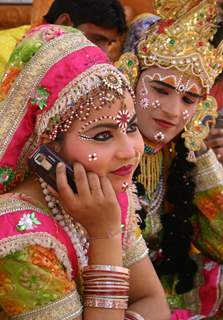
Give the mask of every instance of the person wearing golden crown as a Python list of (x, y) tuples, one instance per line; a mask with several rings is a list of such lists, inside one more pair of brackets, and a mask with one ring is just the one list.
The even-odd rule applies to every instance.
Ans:
[[(216, 78), (223, 70), (223, 41), (215, 48), (211, 43), (217, 30), (216, 21), (216, 3), (212, 0), (170, 1), (160, 0), (155, 2), (157, 16), (141, 16), (133, 22), (126, 42), (127, 46), (117, 65), (129, 79), (135, 89), (137, 102), (136, 107), (139, 128), (144, 138), (145, 146), (144, 153), (135, 176), (141, 205), (141, 226), (150, 251), (150, 255), (165, 288), (168, 300), (172, 310), (172, 320), (181, 319), (223, 319), (223, 297), (221, 287), (223, 283), (222, 265), (223, 261), (223, 238), (222, 234), (223, 218), (223, 169), (212, 150), (207, 148), (203, 141), (208, 135), (209, 125), (214, 123), (217, 115), (216, 100), (208, 94)], [(133, 35), (135, 29), (140, 36), (139, 26), (145, 18), (150, 20), (150, 26), (143, 34), (139, 41)]]

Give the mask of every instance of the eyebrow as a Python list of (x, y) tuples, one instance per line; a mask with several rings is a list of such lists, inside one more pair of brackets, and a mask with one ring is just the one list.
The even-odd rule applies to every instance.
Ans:
[[(153, 80), (150, 82), (154, 82), (161, 85), (169, 88), (173, 90), (177, 90), (175, 89), (177, 88), (165, 82), (157, 80)], [(185, 93), (193, 97), (198, 98), (203, 98), (203, 95), (201, 95), (188, 91), (185, 92)]]
[[(91, 130), (101, 128), (106, 128), (115, 129), (119, 128), (119, 125), (115, 123), (100, 123), (95, 126), (88, 129), (85, 133), (87, 133)], [(129, 122), (129, 125), (133, 123), (136, 119), (137, 117), (136, 112), (132, 117)]]

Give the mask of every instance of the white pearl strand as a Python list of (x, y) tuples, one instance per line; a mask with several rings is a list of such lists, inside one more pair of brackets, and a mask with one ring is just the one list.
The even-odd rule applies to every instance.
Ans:
[(55, 220), (61, 225), (64, 230), (68, 235), (72, 243), (74, 248), (77, 255), (79, 266), (82, 269), (88, 265), (88, 256), (87, 256), (89, 244), (86, 234), (82, 227), (79, 223), (75, 223), (71, 217), (65, 211), (61, 206), (57, 200), (50, 194), (47, 188), (47, 184), (44, 180), (40, 178), (39, 181), (46, 201), (50, 209)]

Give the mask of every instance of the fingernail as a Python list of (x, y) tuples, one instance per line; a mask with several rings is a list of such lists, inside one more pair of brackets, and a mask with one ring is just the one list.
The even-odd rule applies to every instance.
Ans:
[(63, 162), (59, 162), (57, 165), (58, 170), (59, 169), (62, 169), (64, 167), (64, 163)]

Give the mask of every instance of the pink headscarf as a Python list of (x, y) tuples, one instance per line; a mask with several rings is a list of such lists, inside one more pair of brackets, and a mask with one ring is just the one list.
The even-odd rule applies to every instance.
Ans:
[(41, 137), (53, 129), (52, 124), (58, 126), (63, 115), (74, 110), (79, 99), (83, 99), (94, 89), (106, 84), (104, 79), (108, 79), (112, 75), (117, 74), (118, 84), (114, 83), (114, 87), (108, 89), (121, 90), (121, 87), (129, 87), (123, 75), (116, 70), (109, 62), (105, 54), (88, 40), (81, 32), (72, 28), (53, 25), (44, 25), (30, 31), (14, 51), (9, 61), (7, 70), (0, 85), (0, 113), (1, 125), (0, 132), (1, 136), (0, 143), (0, 190), (6, 191), (23, 179), (28, 169), (26, 163), (27, 155), (31, 153), (39, 142)]

